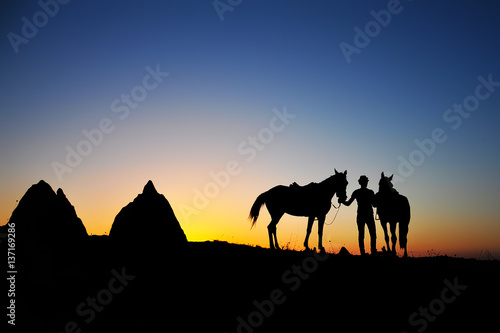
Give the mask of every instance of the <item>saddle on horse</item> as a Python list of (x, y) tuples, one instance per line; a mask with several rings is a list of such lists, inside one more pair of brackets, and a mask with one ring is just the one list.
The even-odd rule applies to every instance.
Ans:
[(312, 182), (304, 186), (302, 186), (298, 184), (295, 182), (293, 182), (293, 183), (289, 185), (289, 188), (295, 192), (298, 193), (302, 194), (306, 194), (309, 192), (314, 192), (318, 183)]

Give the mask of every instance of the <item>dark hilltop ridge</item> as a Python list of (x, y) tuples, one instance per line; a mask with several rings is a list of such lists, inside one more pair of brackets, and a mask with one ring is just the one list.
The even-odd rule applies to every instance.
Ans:
[[(9, 223), (15, 224), (17, 277), (15, 286), (16, 326), (7, 326), (23, 332), (234, 332), (240, 333), (333, 331), (346, 332), (499, 332), (500, 262), (446, 257), (412, 258), (353, 256), (344, 248), (337, 254), (324, 254), (308, 251), (274, 250), (216, 241), (188, 242), (168, 200), (156, 190), (152, 182), (148, 182), (141, 193), (118, 213), (112, 225), (109, 236), (89, 236), (75, 210), (60, 188), (56, 192), (43, 180), (28, 190), (13, 213)], [(7, 254), (7, 242), (0, 238), (1, 252)], [(1, 226), (0, 233), (7, 233), (7, 226)]]

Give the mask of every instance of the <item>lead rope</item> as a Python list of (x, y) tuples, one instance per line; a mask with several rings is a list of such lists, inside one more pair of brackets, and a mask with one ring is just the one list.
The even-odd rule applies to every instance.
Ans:
[(336, 206), (332, 203), (334, 202), (331, 203), (333, 207), (337, 210), (333, 219), (332, 222), (328, 223), (325, 222), (325, 225), (329, 225), (333, 224), (336, 219), (338, 213), (340, 209), (341, 204), (340, 202), (338, 207), (334, 207)]

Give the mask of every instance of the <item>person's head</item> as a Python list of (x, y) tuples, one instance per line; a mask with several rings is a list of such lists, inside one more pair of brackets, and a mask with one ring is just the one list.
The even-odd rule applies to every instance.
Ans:
[(361, 186), (362, 187), (367, 187), (368, 183), (368, 177), (364, 175), (363, 175), (359, 178), (358, 182)]

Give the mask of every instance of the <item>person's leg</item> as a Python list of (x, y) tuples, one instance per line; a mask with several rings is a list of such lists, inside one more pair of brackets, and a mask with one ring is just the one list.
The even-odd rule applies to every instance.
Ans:
[(370, 220), (369, 217), (366, 223), (369, 231), (370, 236), (371, 248), (371, 253), (373, 254), (377, 253), (376, 242), (376, 229), (375, 222), (372, 215), (372, 217)]
[(364, 235), (365, 223), (362, 219), (358, 217), (357, 219), (358, 233), (358, 241), (360, 250), (360, 254), (363, 255), (365, 254), (364, 241)]

